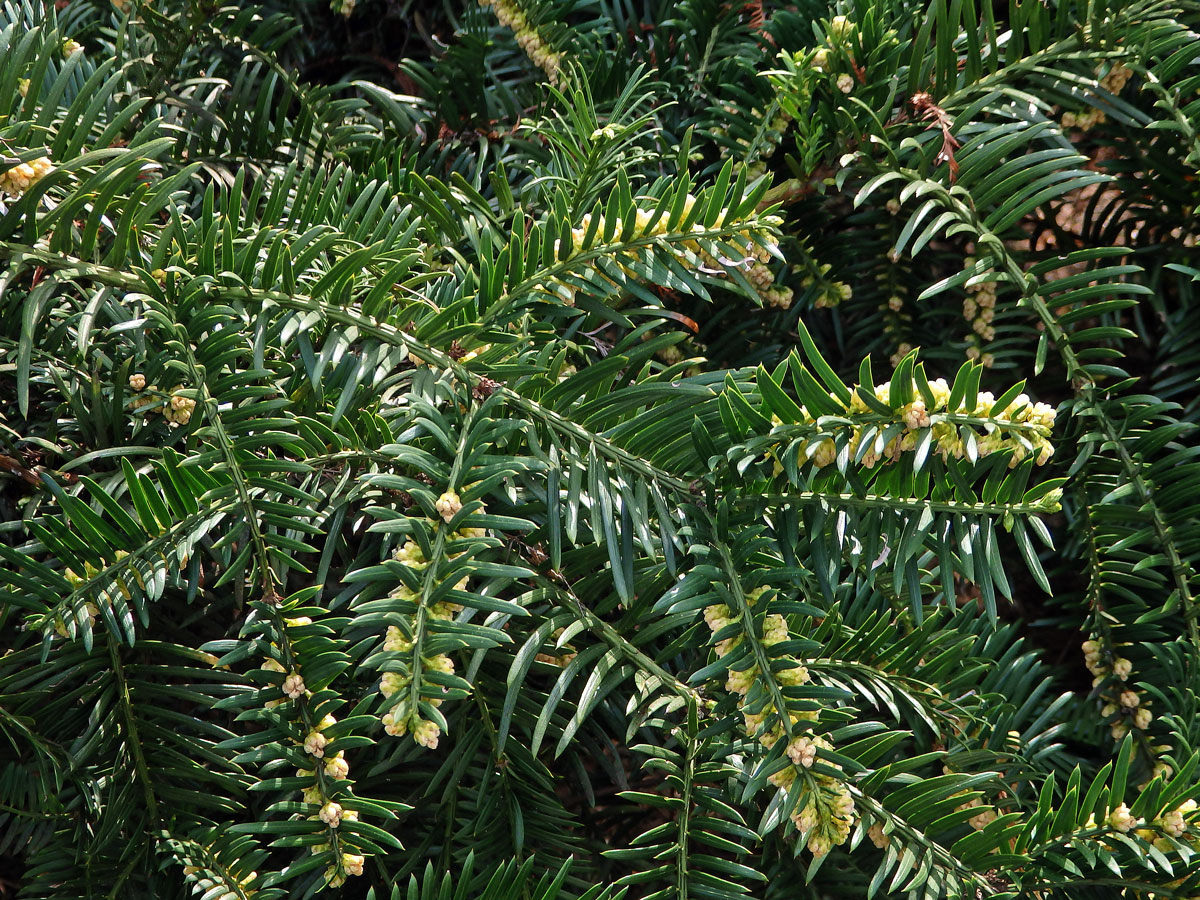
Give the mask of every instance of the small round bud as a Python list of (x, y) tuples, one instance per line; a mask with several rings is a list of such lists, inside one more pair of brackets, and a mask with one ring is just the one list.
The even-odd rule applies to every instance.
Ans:
[(1122, 803), (1108, 815), (1108, 825), (1123, 833), (1127, 833), (1132, 830), (1138, 821), (1135, 817), (1131, 815), (1126, 804)]
[(323, 733), (314, 730), (307, 735), (304, 742), (304, 748), (306, 753), (317, 758), (322, 758), (324, 755), (324, 749), (327, 744), (327, 739)]
[(344, 751), (339, 751), (336, 756), (325, 761), (324, 769), (326, 774), (333, 778), (341, 780), (348, 777), (349, 769), (348, 763), (344, 758)]
[(432, 721), (422, 720), (418, 722), (413, 731), (414, 740), (420, 745), (428, 749), (436, 749), (439, 743), (440, 729), (438, 725)]
[(341, 805), (334, 801), (330, 801), (323, 806), (319, 813), (320, 820), (335, 828), (340, 824), (343, 813), (343, 809)]
[(284, 681), (282, 687), (282, 692), (292, 699), (297, 699), (305, 693), (306, 689), (303, 679), (299, 674), (294, 673), (287, 676)]

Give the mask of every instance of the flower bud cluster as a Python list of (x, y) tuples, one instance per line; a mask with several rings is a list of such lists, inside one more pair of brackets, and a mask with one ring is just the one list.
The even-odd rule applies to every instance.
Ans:
[(1175, 808), (1161, 813), (1158, 818), (1147, 822), (1133, 815), (1125, 802), (1113, 809), (1101, 823), (1097, 823), (1094, 815), (1090, 815), (1084, 826), (1089, 829), (1110, 828), (1122, 834), (1130, 833), (1164, 853), (1178, 848), (1176, 841), (1186, 840), (1193, 850), (1200, 847), (1200, 832), (1193, 828), (1196, 810), (1200, 807), (1195, 800), (1189, 798)]
[(831, 73), (833, 66), (833, 48), (840, 47), (847, 44), (856, 32), (856, 25), (845, 16), (839, 15), (832, 18), (827, 31), (828, 43), (812, 52), (808, 60), (810, 67), (820, 72)]
[[(347, 876), (357, 876), (362, 875), (365, 862), (365, 856), (343, 852), (341, 856), (341, 866), (331, 866), (323, 873), (327, 886), (333, 888), (341, 887), (345, 882)], [(329, 849), (324, 845), (313, 846), (314, 851)]]
[(1198, 809), (1198, 803), (1191, 798), (1182, 803), (1179, 807), (1164, 813), (1158, 821), (1158, 823), (1165, 833), (1171, 837), (1181, 839), (1188, 830), (1188, 824), (1187, 817)]
[(324, 767), (324, 771), (326, 775), (336, 780), (343, 780), (349, 777), (349, 765), (344, 756), (344, 751), (338, 751), (336, 755), (325, 760)]
[(858, 27), (845, 16), (834, 16), (830, 22), (827, 31), (827, 44), (810, 51), (798, 53), (795, 60), (798, 64), (806, 57), (808, 66), (813, 70), (832, 76), (833, 84), (837, 91), (847, 95), (853, 92), (858, 79), (848, 71), (835, 72), (841, 62), (846, 61), (857, 75), (862, 71), (855, 61), (853, 42)]
[(166, 397), (162, 396), (156, 384), (147, 384), (146, 376), (141, 373), (135, 373), (129, 377), (128, 383), (131, 390), (143, 395), (134, 399), (132, 403), (134, 409), (150, 408), (149, 412), (160, 412), (172, 428), (189, 424), (197, 402), (183, 393), (185, 389), (182, 384), (176, 385)]
[[(357, 821), (358, 811), (342, 805), (346, 797), (345, 788), (337, 784), (349, 778), (350, 766), (342, 749), (332, 753), (331, 745), (335, 739), (327, 732), (337, 724), (336, 716), (326, 713), (316, 720), (311, 700), (312, 696), (299, 672), (288, 673), (284, 665), (272, 655), (262, 662), (262, 670), (285, 675), (280, 689), (287, 699), (268, 701), (267, 708), (277, 707), (289, 700), (296, 704), (290, 708), (291, 718), (301, 724), (302, 738), (294, 734), (293, 739), (312, 761), (312, 768), (301, 768), (296, 771), (296, 777), (309, 780), (309, 784), (301, 790), (301, 799), (309, 808), (308, 813), (297, 813), (293, 818), (307, 817), (310, 821), (319, 821), (328, 829), (326, 842), (312, 845), (310, 849), (314, 853), (333, 851), (338, 862), (325, 871), (325, 879), (330, 885), (344, 883), (346, 875), (361, 875), (365, 858), (345, 851), (345, 839), (337, 832), (343, 823)], [(303, 628), (314, 624), (310, 617), (301, 615), (282, 619), (284, 629)], [(279, 649), (272, 643), (272, 650), (277, 654)]]
[(832, 745), (825, 738), (818, 736), (801, 736), (793, 739), (786, 749), (786, 754), (794, 765), (805, 768), (811, 768), (817, 757), (818, 749), (832, 750)]
[(70, 38), (63, 38), (61, 46), (61, 53), (64, 58), (68, 58), (76, 52), (83, 49), (81, 44)]
[[(855, 424), (849, 444), (850, 457), (856, 458), (866, 427), (875, 427), (876, 437), (873, 444), (862, 454), (861, 464), (868, 468), (900, 460), (902, 453), (915, 450), (919, 430), (932, 427), (935, 450), (945, 459), (967, 456), (967, 444), (961, 429), (970, 428), (974, 435), (976, 455), (983, 457), (1005, 450), (1011, 450), (1010, 468), (1030, 456), (1038, 466), (1047, 464), (1054, 451), (1049, 439), (1055, 420), (1055, 409), (1044, 402), (1033, 403), (1027, 395), (1020, 394), (1003, 410), (995, 409), (995, 396), (989, 392), (979, 392), (971, 408), (961, 401), (954, 409), (949, 409), (950, 385), (941, 377), (928, 383), (934, 400), (930, 407), (922, 395), (892, 412), (905, 426), (905, 431), (883, 443), (881, 427)], [(816, 468), (822, 468), (834, 462), (838, 450), (833, 438), (817, 435), (808, 440), (802, 452)], [(872, 413), (871, 408), (863, 398), (864, 387), (858, 386), (845, 410), (847, 414), (857, 416)], [(889, 403), (890, 383), (873, 387), (874, 398), (885, 404)], [(959, 425), (954, 420), (961, 417), (984, 420), (982, 435), (974, 429), (975, 423)], [(803, 419), (799, 424), (819, 424), (802, 406)], [(777, 461), (776, 472), (782, 471)]]
[[(746, 708), (746, 698), (759, 674), (757, 666), (753, 665), (743, 670), (729, 670), (725, 689), (742, 696), (739, 702), (745, 722), (747, 733), (769, 749), (785, 734), (781, 722), (770, 728), (763, 727), (768, 715), (780, 713), (769, 700), (766, 706), (752, 713)], [(743, 643), (743, 631), (739, 630), (731, 636), (718, 638), (720, 634), (741, 620), (741, 616), (723, 604), (715, 604), (704, 609), (704, 618), (713, 635), (717, 655), (724, 657)], [(793, 657), (775, 657), (784, 663), (773, 673), (776, 682), (782, 686), (798, 686), (810, 682), (810, 675), (806, 667)], [(769, 648), (786, 640), (790, 637), (786, 620), (778, 614), (768, 614), (763, 619), (761, 643)], [(813, 712), (789, 713), (790, 721), (794, 725), (801, 721), (815, 721), (818, 713)], [(747, 600), (752, 609), (760, 600), (767, 589), (757, 588), (747, 593)]]
[(813, 304), (815, 308), (831, 308), (853, 297), (853, 291), (848, 284), (828, 277), (833, 268), (831, 264), (818, 262), (810, 245), (802, 243), (799, 247), (800, 262), (795, 269), (804, 273), (799, 286), (806, 291), (814, 289), (815, 297)]
[(344, 809), (338, 802), (330, 801), (321, 807), (318, 814), (321, 821), (336, 829), (339, 826), (343, 816)]
[(435, 503), (435, 509), (445, 522), (449, 523), (462, 508), (462, 504), (459, 496), (454, 490), (448, 490), (439, 497)]
[(196, 404), (195, 400), (181, 394), (182, 385), (177, 385), (173, 390), (167, 404), (163, 409), (163, 416), (174, 425), (185, 425), (189, 422)]
[[(995, 337), (995, 329), (992, 323), (995, 315), (996, 299), (995, 282), (985, 281), (969, 285), (966, 289), (967, 294), (963, 302), (963, 317), (971, 324), (973, 334), (967, 337), (976, 352), (968, 355), (977, 360), (981, 356), (980, 342), (991, 342)], [(971, 268), (976, 262), (974, 257), (969, 256), (964, 259), (964, 267)]]
[(1099, 686), (1105, 678), (1111, 675), (1123, 682), (1127, 680), (1132, 671), (1132, 664), (1129, 660), (1122, 657), (1115, 657), (1113, 651), (1106, 650), (1098, 640), (1090, 639), (1083, 642), (1081, 648), (1084, 654), (1085, 664), (1090, 673), (1094, 676), (1093, 687)]
[(844, 843), (848, 838), (857, 818), (854, 802), (846, 786), (826, 778), (827, 784), (820, 784), (817, 789), (809, 792), (805, 803), (792, 814), (791, 819), (798, 831), (807, 838), (807, 847), (814, 857), (823, 857), (835, 846)]
[[(832, 751), (832, 745), (825, 737), (806, 732), (791, 735), (783, 754), (787, 762), (768, 777), (770, 783), (781, 790), (802, 792), (802, 798), (792, 819), (798, 830), (807, 838), (809, 851), (820, 857), (847, 839), (855, 819), (853, 802), (846, 787), (836, 777), (812, 770), (822, 751)], [(753, 712), (748, 704), (760, 674), (756, 664), (742, 670), (729, 670), (725, 689), (740, 695), (739, 702), (747, 734), (769, 750), (786, 736), (781, 715), (786, 714), (792, 727), (817, 721), (817, 710), (795, 711), (777, 709), (773, 701), (755, 695)], [(728, 637), (720, 637), (741, 621), (742, 616), (724, 604), (714, 604), (704, 609), (704, 619), (713, 634), (717, 654), (724, 657), (743, 642), (744, 629)], [(772, 671), (775, 681), (784, 688), (807, 684), (811, 677), (807, 668), (793, 657), (775, 656), (784, 665)], [(767, 648), (788, 641), (790, 634), (786, 620), (781, 614), (768, 613), (763, 617), (759, 642)], [(747, 593), (747, 603), (753, 611), (768, 589), (757, 588)], [(823, 767), (840, 770), (839, 765), (828, 759), (822, 761)], [(768, 727), (768, 716), (776, 723)]]
[[(413, 693), (414, 672), (453, 675), (455, 671), (454, 659), (444, 653), (428, 655), (422, 653), (415, 637), (422, 630), (417, 620), (423, 615), (432, 620), (449, 621), (463, 609), (462, 605), (447, 600), (425, 605), (419, 593), (401, 584), (389, 594), (389, 599), (402, 601), (409, 612), (399, 613), (399, 623), (387, 626), (381, 650), (390, 655), (383, 663), (387, 670), (381, 673), (379, 692), (387, 702), (381, 721), (387, 734), (398, 737), (409, 734), (417, 744), (428, 749), (437, 749), (441, 732), (438, 723), (421, 718), (414, 696), (436, 708), (444, 702), (445, 687), (419, 679), (418, 691)], [(430, 565), (418, 543), (409, 539), (394, 553), (394, 559), (407, 568), (423, 571)], [(457, 492), (447, 491), (438, 498), (434, 508), (447, 524), (463, 507)], [(479, 538), (486, 536), (486, 529), (464, 526), (448, 535), (450, 540)], [(465, 591), (469, 580), (465, 577), (454, 586), (456, 590)], [(449, 560), (462, 554), (449, 554)], [(434, 528), (441, 527), (441, 523), (433, 522)]]
[(528, 20), (526, 15), (515, 0), (479, 0), (481, 6), (490, 7), (502, 25), (511, 29), (518, 44), (530, 59), (545, 72), (548, 79), (552, 85), (557, 85), (564, 54), (552, 51)]
[(331, 715), (325, 715), (313, 728), (304, 739), (303, 744), (304, 749), (307, 754), (319, 759), (323, 758), (328, 741), (324, 731), (336, 724), (336, 719)]
[[(427, 657), (418, 657), (414, 640), (412, 623), (406, 621), (403, 626), (388, 625), (383, 644), (383, 651), (397, 655), (398, 659), (390, 664), (399, 666), (400, 670), (385, 671), (381, 675), (379, 690), (381, 695), (391, 703), (381, 719), (385, 732), (396, 738), (410, 733), (417, 743), (429, 749), (436, 749), (441, 730), (436, 723), (424, 720), (413, 706), (408, 692), (413, 682), (412, 671), (453, 673), (455, 669), (453, 661), (447, 654), (437, 654)], [(456, 604), (445, 603), (431, 605), (427, 611), (431, 618), (451, 618), (461, 607)], [(417, 594), (401, 586), (389, 596), (418, 604)], [(434, 707), (441, 706), (443, 699), (436, 696), (424, 696), (424, 700)], [(436, 686), (428, 686), (428, 692), (436, 693)]]
[(338, 13), (347, 18), (351, 17), (356, 5), (356, 0), (331, 0), (331, 9), (336, 13)]
[(324, 748), (327, 744), (327, 740), (323, 734), (314, 730), (305, 738), (304, 745), (305, 752), (315, 757), (320, 758), (324, 756)]
[(1141, 702), (1141, 695), (1135, 690), (1129, 689), (1125, 684), (1132, 673), (1132, 664), (1128, 659), (1118, 656), (1095, 639), (1083, 641), (1082, 648), (1086, 666), (1093, 677), (1093, 688), (1104, 688), (1099, 697), (1104, 701), (1100, 714), (1106, 719), (1111, 719), (1110, 728), (1113, 740), (1119, 740), (1129, 733), (1130, 727), (1145, 731), (1153, 720), (1153, 713)]
[(1144, 731), (1148, 729), (1153, 719), (1153, 715), (1147, 707), (1139, 705), (1140, 695), (1133, 691), (1123, 691), (1120, 696), (1119, 703), (1106, 703), (1102, 708), (1102, 715), (1106, 718), (1116, 717), (1109, 728), (1114, 740), (1119, 740), (1127, 734), (1131, 727)]
[[(891, 364), (894, 368), (913, 349), (909, 339), (914, 332), (913, 304), (907, 303), (905, 295), (907, 291), (904, 280), (898, 266), (889, 266), (878, 270), (875, 275), (877, 296), (887, 298), (877, 305), (886, 343), (897, 348), (890, 355)], [(901, 206), (899, 200), (892, 198), (887, 201), (886, 210), (896, 216)], [(897, 231), (895, 223), (885, 223), (885, 227)]]
[(297, 699), (306, 693), (306, 687), (302, 676), (297, 673), (293, 673), (286, 676), (281, 688), (282, 692), (290, 699)]
[(1121, 833), (1127, 833), (1134, 829), (1142, 821), (1132, 815), (1127, 805), (1123, 803), (1111, 811), (1107, 819), (1107, 824)]
[[(728, 267), (737, 267), (767, 305), (787, 309), (792, 299), (791, 289), (774, 285), (775, 277), (769, 265), (770, 260), (778, 254), (778, 244), (767, 228), (781, 224), (781, 218), (770, 216), (762, 220), (767, 227), (748, 227), (737, 230), (727, 241), (746, 255), (741, 260), (715, 259), (701, 247), (699, 240), (686, 240), (681, 247), (699, 258), (701, 270), (709, 274), (721, 273)], [(579, 226), (571, 231), (571, 256), (589, 249), (586, 237), (594, 226), (593, 243), (601, 240), (608, 224), (602, 215), (595, 217), (590, 213), (584, 215)], [(631, 234), (635, 239), (668, 234), (668, 214), (660, 215), (657, 219), (651, 210), (638, 208), (635, 213), (635, 221)], [(689, 229), (698, 237), (737, 223), (729, 217), (729, 209), (722, 209), (711, 226), (706, 226), (700, 221), (694, 222)], [(559, 280), (549, 287), (561, 296), (568, 307), (574, 304), (574, 288)], [(696, 198), (689, 194), (684, 201), (682, 219), (686, 221), (695, 208)], [(613, 223), (613, 241), (619, 240), (627, 223), (619, 219)], [(627, 250), (617, 254), (618, 266), (622, 255), (637, 257), (637, 250)], [(690, 263), (683, 251), (675, 250), (677, 257), (685, 264)], [(556, 241), (556, 253), (560, 247)]]
[(42, 178), (54, 171), (55, 167), (48, 157), (43, 156), (28, 162), (18, 164), (0, 174), (0, 193), (15, 197), (19, 197)]
[(853, 297), (852, 287), (843, 282), (826, 278), (832, 267), (829, 263), (818, 265), (815, 275), (807, 275), (801, 281), (801, 287), (807, 290), (815, 285), (820, 289), (814, 303), (814, 308), (831, 308)]
[(417, 744), (428, 749), (436, 749), (439, 743), (440, 727), (433, 722), (426, 720), (420, 720), (415, 725), (413, 729), (413, 737)]
[(856, 33), (856, 25), (845, 16), (840, 15), (832, 17), (828, 30), (829, 39), (831, 44), (840, 44), (850, 39)]

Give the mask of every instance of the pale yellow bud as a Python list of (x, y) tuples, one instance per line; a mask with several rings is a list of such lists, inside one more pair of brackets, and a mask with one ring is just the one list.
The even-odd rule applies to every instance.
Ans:
[(331, 827), (336, 828), (340, 824), (343, 813), (343, 808), (337, 802), (331, 801), (320, 809), (319, 815), (320, 819)]

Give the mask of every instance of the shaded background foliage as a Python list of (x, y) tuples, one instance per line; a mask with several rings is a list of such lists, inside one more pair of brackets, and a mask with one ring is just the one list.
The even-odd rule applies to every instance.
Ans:
[[(1167, 813), (1195, 794), (1197, 599), (1195, 252), (1200, 78), (1196, 4), (750, 3), (525, 2), (517, 6), (560, 67), (550, 79), (489, 6), (363, 1), (345, 15), (323, 4), (102, 3), (4, 4), (0, 90), (5, 166), (48, 156), (56, 168), (0, 216), (0, 493), (4, 655), (0, 662), (0, 849), (19, 897), (306, 896), (343, 877), (342, 851), (367, 859), (341, 892), (473, 897), (986, 895), (1036, 891), (1045, 897), (1194, 896), (1199, 878), (1191, 836), (1164, 832)], [(1049, 469), (956, 456), (867, 468), (869, 416), (892, 419), (938, 375), (969, 396), (1016, 385), (1059, 409)], [(816, 797), (852, 791), (858, 816), (848, 843), (815, 857), (789, 820), (806, 794), (772, 787), (790, 741), (764, 746), (769, 727), (807, 728), (834, 744), (800, 779)], [(443, 732), (435, 750), (383, 732), (380, 668), (412, 675), (414, 711)], [(895, 380), (886, 406), (809, 420), (845, 383), (875, 385), (863, 357)], [(351, 762), (351, 779), (326, 776), (303, 746), (314, 731)], [(726, 688), (750, 653), (771, 700)], [(419, 645), (410, 666), (381, 644), (388, 624)], [(761, 249), (776, 297), (748, 282), (745, 257)], [(332, 798), (362, 817), (333, 830), (315, 815)], [(268, 709), (293, 671), (311, 692)], [(820, 468), (809, 461), (827, 434), (843, 459)], [(813, 681), (785, 686), (779, 676), (799, 659)], [(981, 295), (994, 297), (995, 317), (973, 332)], [(738, 714), (768, 701), (763, 734)], [(786, 621), (788, 641), (765, 643), (772, 616)], [(1137, 728), (1126, 686), (1154, 716)], [(634, 214), (657, 203), (670, 212), (652, 226)], [(1123, 802), (1147, 829), (1117, 828)], [(448, 489), (464, 509), (438, 525)]]

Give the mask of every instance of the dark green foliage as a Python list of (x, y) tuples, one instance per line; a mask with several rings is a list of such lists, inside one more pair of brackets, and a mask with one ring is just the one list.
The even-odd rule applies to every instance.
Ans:
[(1200, 892), (1197, 798), (1200, 506), (1196, 237), (1200, 156), (1200, 7), (1193, 2), (820, 3), (526, 0), (484, 4), (97, 2), (0, 6), (0, 873), (26, 898), (272, 898), (332, 895), (398, 900), (735, 900), (740, 897), (1191, 897)]

